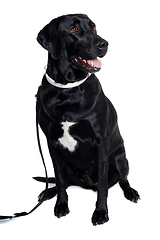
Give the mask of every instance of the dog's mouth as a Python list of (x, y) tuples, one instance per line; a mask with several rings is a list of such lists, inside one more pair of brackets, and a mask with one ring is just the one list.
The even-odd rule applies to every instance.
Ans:
[(100, 59), (98, 58), (100, 57), (98, 57), (94, 59), (89, 59), (91, 60), (84, 59), (79, 56), (75, 56), (71, 57), (72, 64), (77, 68), (81, 68), (85, 69), (90, 72), (96, 72), (100, 70), (102, 66), (102, 63)]

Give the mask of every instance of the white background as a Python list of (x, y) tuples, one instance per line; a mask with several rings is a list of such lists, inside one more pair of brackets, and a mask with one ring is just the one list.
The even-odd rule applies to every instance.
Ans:
[[(132, 187), (139, 191), (142, 200), (137, 204), (132, 203), (124, 198), (121, 190), (118, 185), (109, 190), (108, 204), (110, 221), (100, 226), (93, 227), (91, 223), (91, 217), (95, 207), (96, 193), (76, 187), (68, 188), (70, 214), (58, 220), (54, 215), (54, 206), (56, 198), (44, 203), (31, 215), (0, 224), (0, 230), (3, 240), (14, 239), (20, 240), (25, 239), (91, 239), (103, 238), (111, 240), (120, 239), (152, 239), (156, 240), (160, 239), (159, 226), (159, 217), (160, 211), (159, 202), (160, 198), (159, 183), (159, 168), (160, 162), (159, 149), (160, 121), (159, 106), (160, 100), (159, 95), (160, 65), (160, 36), (159, 31), (160, 17), (158, 0), (132, 0), (89, 1), (83, 0), (79, 1), (31, 0), (24, 1), (16, 0), (4, 0), (0, 7), (0, 121), (0, 214), (4, 215), (24, 211), (28, 211), (36, 204), (38, 194), (44, 189), (45, 185), (32, 180), (32, 176), (44, 176), (44, 171), (37, 145), (35, 126), (35, 100), (34, 96), (41, 81), (47, 61), (47, 53), (36, 41), (37, 34), (49, 21), (58, 16), (70, 13), (85, 13), (96, 23), (98, 34), (109, 42), (109, 50), (103, 61), (103, 66), (98, 75), (105, 93), (113, 103), (118, 113), (120, 130), (125, 142), (126, 151), (130, 166), (129, 180)], [(49, 176), (53, 176), (53, 169), (46, 145), (45, 138), (42, 134), (42, 145)]]

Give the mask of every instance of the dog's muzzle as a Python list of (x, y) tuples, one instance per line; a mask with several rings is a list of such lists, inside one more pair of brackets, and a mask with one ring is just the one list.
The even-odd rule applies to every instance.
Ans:
[(101, 58), (105, 56), (107, 52), (108, 48), (108, 42), (106, 41), (102, 41), (96, 45), (97, 49), (97, 50), (99, 54), (97, 54), (98, 56), (96, 58), (92, 59), (83, 58), (80, 56), (73, 56), (71, 57), (71, 61), (74, 67), (79, 68), (85, 69), (89, 72), (91, 73), (96, 72), (100, 70), (102, 66), (102, 63), (100, 59)]

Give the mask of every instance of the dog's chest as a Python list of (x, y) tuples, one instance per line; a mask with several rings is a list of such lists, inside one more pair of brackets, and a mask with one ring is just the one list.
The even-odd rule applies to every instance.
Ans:
[(70, 122), (66, 121), (67, 122), (63, 122), (61, 123), (63, 131), (63, 135), (62, 137), (58, 139), (59, 144), (65, 148), (69, 150), (67, 151), (74, 152), (75, 150), (77, 145), (77, 141), (71, 136), (70, 131), (71, 125), (72, 127), (75, 123), (74, 122)]
[[(61, 127), (63, 131), (63, 135), (58, 138), (58, 142), (59, 146), (60, 146), (72, 153), (76, 151), (75, 150), (79, 148), (80, 144), (81, 144), (82, 147), (82, 143), (85, 144), (85, 148), (87, 144), (89, 144), (93, 145), (95, 142), (96, 137), (95, 136), (95, 132), (90, 121), (85, 119), (77, 122), (70, 122), (66, 121), (61, 123)], [(84, 145), (83, 146), (84, 149)]]

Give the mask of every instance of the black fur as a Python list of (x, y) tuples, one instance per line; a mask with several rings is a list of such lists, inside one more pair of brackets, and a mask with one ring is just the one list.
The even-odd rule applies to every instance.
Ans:
[[(78, 14), (63, 16), (53, 20), (40, 31), (37, 38), (38, 42), (48, 51), (48, 57), (47, 74), (58, 83), (65, 84), (81, 80), (87, 76), (88, 72), (93, 73), (84, 83), (76, 87), (68, 89), (61, 89), (51, 85), (46, 79), (46, 76), (43, 77), (42, 85), (39, 87), (37, 95), (37, 112), (38, 120), (42, 130), (46, 136), (49, 150), (52, 159), (55, 172), (55, 179), (50, 179), (53, 183), (56, 178), (56, 187), (49, 189), (46, 199), (50, 199), (57, 194), (57, 201), (55, 207), (55, 215), (58, 217), (64, 216), (69, 213), (68, 202), (68, 198), (66, 190), (69, 186), (74, 185), (80, 186), (87, 189), (92, 189), (98, 192), (96, 206), (92, 219), (93, 225), (100, 224), (108, 221), (107, 197), (109, 188), (119, 182), (120, 186), (124, 192), (125, 197), (133, 202), (137, 202), (139, 198), (138, 192), (131, 188), (128, 182), (127, 177), (129, 170), (128, 163), (122, 138), (120, 134), (117, 122), (117, 114), (112, 104), (103, 92), (99, 81), (94, 73), (100, 69), (94, 66), (88, 64), (87, 60), (105, 56), (108, 48), (108, 42), (98, 36), (94, 24), (86, 15)], [(63, 136), (62, 122), (75, 122), (75, 124), (69, 128), (69, 134), (77, 141), (77, 145), (74, 151), (70, 151), (62, 146), (58, 140)], [(39, 199), (43, 198), (44, 192), (39, 195)], [(35, 180), (46, 181), (40, 178)]]

